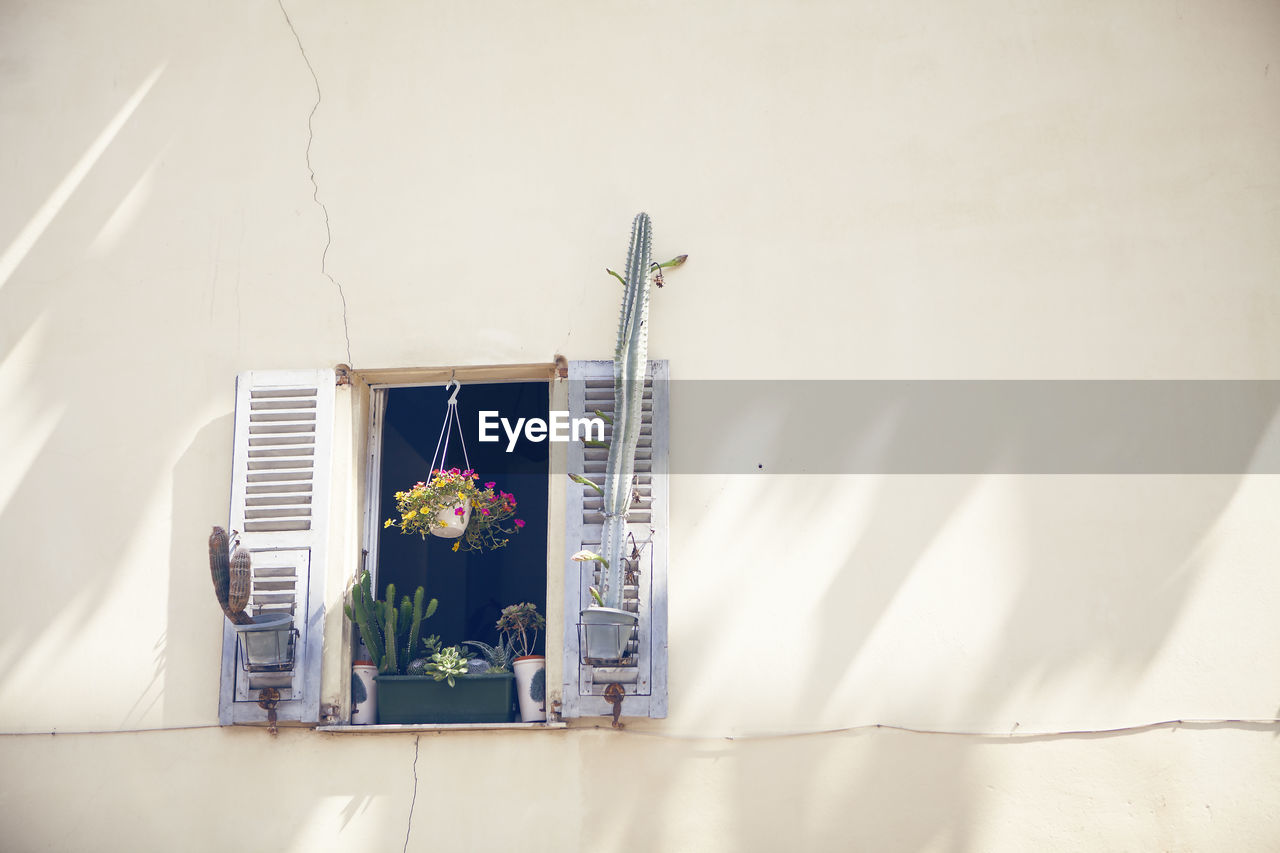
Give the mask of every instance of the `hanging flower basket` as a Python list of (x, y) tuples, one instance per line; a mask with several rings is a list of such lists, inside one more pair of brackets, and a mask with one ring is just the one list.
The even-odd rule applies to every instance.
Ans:
[(517, 503), (513, 494), (497, 489), (494, 482), (478, 483), (479, 475), (473, 471), (455, 469), (433, 471), (431, 480), (418, 482), (407, 491), (397, 492), (395, 496), (400, 517), (385, 520), (384, 527), (398, 527), (402, 532), (456, 539), (454, 550), (471, 551), (495, 550), (506, 545), (511, 536), (524, 526), (524, 521), (515, 517)]
[(428, 534), (456, 541), (452, 550), (472, 551), (495, 550), (505, 546), (512, 535), (524, 527), (524, 521), (515, 517), (517, 503), (513, 495), (497, 489), (495, 482), (478, 483), (479, 475), (472, 469), (444, 468), (449, 449), (450, 426), (456, 427), (463, 457), (469, 464), (465, 443), (457, 413), (457, 397), (461, 384), (451, 380), (444, 388), (454, 390), (447, 403), (446, 414), (431, 463), (429, 479), (414, 484), (409, 490), (394, 493), (399, 517), (385, 520), (384, 528), (397, 527), (404, 533), (418, 533), (425, 538)]

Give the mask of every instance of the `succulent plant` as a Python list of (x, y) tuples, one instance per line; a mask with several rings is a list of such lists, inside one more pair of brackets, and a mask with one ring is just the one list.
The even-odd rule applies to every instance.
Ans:
[(427, 673), (436, 681), (447, 681), (450, 687), (454, 687), (457, 677), (467, 674), (467, 659), (459, 646), (452, 646), (443, 649), (432, 655), (431, 660), (425, 667)]
[(480, 641), (465, 641), (460, 645), (467, 646), (472, 646), (479, 650), (487, 663), (487, 672), (511, 672), (511, 662), (514, 656), (510, 642), (504, 643), (500, 642), (496, 647)]

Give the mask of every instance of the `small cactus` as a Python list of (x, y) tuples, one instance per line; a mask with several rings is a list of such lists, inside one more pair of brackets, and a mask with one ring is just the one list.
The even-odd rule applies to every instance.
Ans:
[(228, 557), (231, 539), (223, 528), (214, 526), (208, 544), (212, 578), (218, 603), (229, 620), (234, 624), (250, 624), (253, 620), (243, 611), (248, 602), (250, 579), (250, 556), (247, 550), (237, 546), (234, 557)]
[(230, 560), (230, 575), (228, 605), (233, 612), (243, 611), (249, 603), (251, 583), (251, 561), (249, 552), (244, 547), (237, 547), (232, 554)]
[(406, 675), (420, 676), (426, 674), (426, 668), (429, 662), (426, 658), (418, 658), (411, 661), (406, 668)]

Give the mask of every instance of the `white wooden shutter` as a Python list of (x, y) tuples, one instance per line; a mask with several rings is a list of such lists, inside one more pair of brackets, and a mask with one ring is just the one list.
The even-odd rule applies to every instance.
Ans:
[(323, 634), (323, 587), (332, 456), (335, 371), (323, 369), (290, 371), (249, 371), (237, 377), (230, 518), (228, 529), (240, 532), (240, 544), (250, 551), (253, 566), (249, 613), (290, 612), (297, 635), (293, 671), (280, 673), (247, 673), (243, 668), (234, 632), (225, 619), (219, 717), (222, 725), (267, 722), (267, 711), (257, 705), (262, 688), (277, 688), (281, 695), (276, 709), (278, 721), (318, 722)]
[[(564, 672), (561, 713), (565, 717), (611, 716), (614, 707), (602, 697), (606, 686), (612, 682), (621, 684), (626, 695), (622, 703), (622, 716), (664, 718), (667, 713), (667, 608), (668, 506), (668, 362), (649, 361), (643, 400), (642, 430), (636, 457), (636, 487), (641, 499), (631, 508), (626, 529), (640, 542), (651, 540), (643, 552), (636, 584), (624, 586), (624, 608), (638, 611), (634, 666), (594, 666), (581, 663), (577, 625), (580, 611), (587, 606), (596, 564), (572, 562), (571, 555), (583, 549), (599, 552), (603, 524), (602, 499), (592, 488), (569, 483), (566, 510)], [(591, 417), (594, 410), (613, 415), (613, 361), (572, 361), (569, 365), (569, 417)], [(569, 470), (602, 485), (608, 450), (586, 447), (580, 442), (569, 444)]]

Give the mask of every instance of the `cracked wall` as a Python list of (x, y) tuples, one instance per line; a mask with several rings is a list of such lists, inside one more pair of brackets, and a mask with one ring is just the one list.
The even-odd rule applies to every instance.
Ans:
[[(494, 849), (518, 832), (534, 849), (1273, 850), (1277, 843), (1275, 726), (1262, 723), (1184, 725), (1128, 733), (999, 738), (1014, 726), (1068, 729), (1187, 717), (1273, 718), (1278, 701), (1265, 674), (1280, 666), (1271, 478), (686, 478), (672, 486), (672, 718), (626, 730), (370, 737), (217, 729), (219, 621), (203, 566), (208, 525), (226, 516), (234, 375), (255, 368), (523, 363), (610, 355), (616, 321), (616, 268), (635, 211), (653, 214), (659, 253), (690, 252), (691, 263), (654, 298), (651, 349), (680, 378), (1056, 379), (1267, 378), (1280, 374), (1275, 87), (1280, 18), (1271, 3), (1112, 4), (1087, 14), (977, 2), (928, 11), (881, 2), (606, 5), (490, 3), (480, 6), (138, 2), (104, 7), (10, 2), (0, 40), (0, 392), (0, 566), (11, 591), (0, 603), (0, 764), (9, 768), (0, 813), (12, 849), (214, 849), (245, 842), (288, 850)], [(880, 722), (990, 734), (929, 735), (845, 726)], [(764, 522), (805, 506), (799, 536), (772, 535)]]

